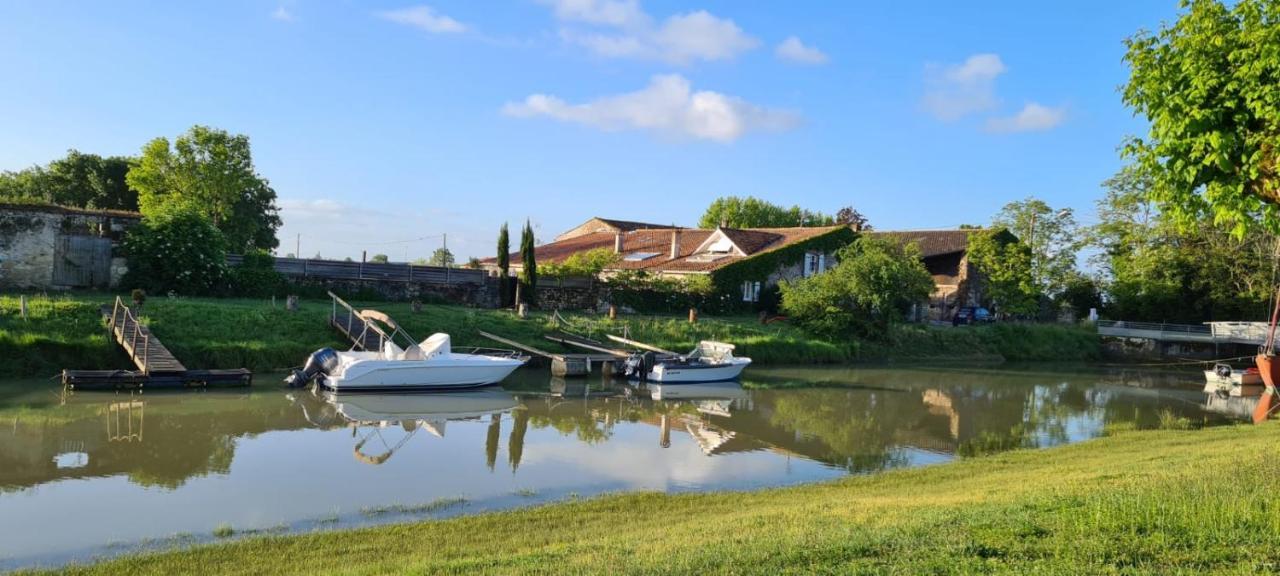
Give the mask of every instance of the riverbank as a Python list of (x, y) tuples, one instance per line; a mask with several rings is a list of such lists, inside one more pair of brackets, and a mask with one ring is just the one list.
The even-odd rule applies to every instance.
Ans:
[[(410, 333), (420, 338), (434, 332), (449, 332), (457, 346), (496, 346), (477, 332), (490, 331), (544, 349), (557, 350), (559, 346), (542, 338), (544, 333), (559, 328), (598, 338), (627, 331), (632, 337), (667, 349), (686, 350), (705, 338), (736, 343), (739, 353), (762, 365), (905, 361), (926, 359), (1012, 361), (1091, 361), (1101, 356), (1097, 334), (1077, 328), (1047, 325), (1001, 325), (955, 328), (899, 325), (884, 342), (858, 341), (833, 342), (813, 338), (784, 322), (763, 325), (754, 317), (702, 317), (696, 325), (679, 316), (622, 316), (612, 321), (600, 314), (562, 313), (567, 325), (559, 326), (549, 313), (536, 312), (523, 320), (506, 310), (486, 310), (444, 305), (426, 305), (415, 314), (407, 303), (353, 302), (356, 306), (375, 307), (395, 317)], [(325, 323), (332, 306), (327, 300), (302, 300), (298, 312), (289, 312), (267, 300), (152, 297), (140, 311), (153, 332), (185, 365), (202, 368), (249, 368), (255, 371), (280, 370), (300, 364), (311, 351), (326, 346), (347, 347)], [(115, 298), (108, 294), (76, 294), (29, 298), (28, 320), (19, 319), (17, 296), (0, 296), (0, 350), (5, 350), (9, 376), (48, 376), (64, 368), (103, 369), (127, 367), (128, 361), (107, 337), (98, 309)]]
[(1279, 562), (1280, 518), (1269, 505), (1271, 483), (1280, 473), (1280, 461), (1270, 457), (1280, 423), (1257, 426), (1231, 426), (1193, 431), (1172, 430), (1129, 432), (1060, 448), (1018, 451), (937, 466), (855, 477), (829, 483), (755, 492), (673, 495), (627, 494), (468, 517), (347, 531), (260, 537), (162, 554), (129, 557), (65, 570), (69, 574), (272, 573), (280, 574), (450, 572), (592, 572), (604, 566), (617, 573), (646, 573), (830, 571), (844, 572), (963, 573), (981, 572), (1098, 573), (1248, 572), (1273, 570)]

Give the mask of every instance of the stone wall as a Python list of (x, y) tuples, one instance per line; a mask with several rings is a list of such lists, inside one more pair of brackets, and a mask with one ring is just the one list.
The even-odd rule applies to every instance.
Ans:
[(594, 310), (600, 305), (600, 292), (598, 284), (587, 287), (561, 287), (553, 285), (544, 285), (540, 283), (537, 290), (538, 300), (537, 308), (545, 310)]
[[(115, 285), (126, 270), (123, 258), (116, 253), (126, 230), (140, 221), (141, 215), (126, 212), (81, 210), (51, 206), (32, 206), (0, 204), (0, 288), (57, 289), (76, 287), (95, 287), (104, 288)], [(102, 263), (103, 273), (91, 276), (95, 279), (87, 285), (67, 284), (56, 278), (55, 271), (59, 258), (68, 258), (59, 252), (59, 246), (67, 237), (86, 237), (101, 238), (110, 243), (112, 255)]]
[(290, 281), (300, 288), (303, 293), (323, 294), (327, 289), (345, 297), (358, 298), (363, 294), (374, 294), (379, 298), (391, 301), (410, 301), (417, 300), (425, 302), (442, 301), (453, 304), (483, 308), (497, 308), (499, 296), (498, 285), (495, 278), (489, 278), (482, 284), (444, 284), (377, 280), (371, 279), (353, 280), (320, 279), (308, 278), (290, 278)]

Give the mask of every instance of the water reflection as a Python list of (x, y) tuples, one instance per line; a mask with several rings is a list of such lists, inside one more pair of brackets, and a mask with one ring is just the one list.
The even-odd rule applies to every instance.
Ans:
[[(241, 527), (295, 522), (327, 512), (467, 495), (474, 510), (529, 502), (514, 493), (528, 490), (552, 499), (557, 494), (636, 489), (695, 490), (782, 485), (1026, 447), (1042, 447), (1094, 437), (1113, 424), (1149, 428), (1171, 414), (1197, 423), (1222, 421), (1241, 408), (1205, 406), (1197, 376), (1138, 372), (795, 368), (753, 370), (745, 383), (634, 386), (598, 379), (553, 379), (525, 370), (500, 389), (425, 395), (318, 394), (261, 387), (250, 391), (125, 394), (83, 393), (62, 396), (32, 382), (0, 384), (0, 517), (32, 519), (21, 527), (0, 523), (0, 557), (38, 557), (105, 544), (108, 540), (165, 536), (180, 531), (205, 533), (222, 521)], [(56, 520), (72, 514), (80, 520), (70, 529)], [(137, 519), (121, 528), (120, 515)]]

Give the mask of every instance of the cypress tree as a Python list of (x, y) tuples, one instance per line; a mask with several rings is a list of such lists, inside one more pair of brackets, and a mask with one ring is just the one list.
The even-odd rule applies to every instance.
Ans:
[(524, 286), (523, 291), (524, 299), (531, 304), (536, 304), (537, 270), (535, 256), (535, 245), (534, 233), (530, 222), (526, 219), (526, 225), (522, 231), (521, 248), (522, 264), (521, 281)]
[(497, 242), (497, 264), (500, 272), (499, 279), (499, 294), (501, 306), (506, 306), (511, 299), (510, 292), (509, 263), (510, 265), (510, 251), (508, 225), (504, 222), (500, 229)]

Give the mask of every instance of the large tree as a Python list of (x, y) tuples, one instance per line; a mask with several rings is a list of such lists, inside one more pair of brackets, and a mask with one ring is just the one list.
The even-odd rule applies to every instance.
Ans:
[(1005, 229), (1013, 233), (1030, 252), (1030, 272), (1039, 292), (1054, 297), (1064, 289), (1076, 266), (1076, 253), (1079, 248), (1079, 231), (1072, 212), (1068, 209), (1056, 210), (1041, 200), (1029, 196), (1026, 200), (1010, 202), (993, 218), (993, 229)]
[(520, 281), (523, 287), (523, 298), (530, 303), (536, 303), (536, 294), (538, 275), (535, 253), (535, 238), (531, 223), (527, 220), (522, 232), (521, 243), (521, 249), (522, 267), (520, 275)]
[(499, 231), (497, 242), (497, 265), (499, 272), (499, 298), (502, 306), (507, 306), (511, 299), (509, 274), (510, 256), (510, 246), (508, 224), (504, 222)]
[(275, 202), (277, 194), (255, 170), (248, 137), (204, 126), (194, 126), (171, 144), (167, 138), (156, 138), (146, 145), (137, 164), (128, 174), (128, 184), (137, 190), (140, 211), (147, 217), (180, 207), (194, 209), (208, 217), (223, 234), (231, 251), (242, 252), (255, 248), (271, 249), (279, 245), (274, 233), (281, 223)]
[(1260, 226), (1275, 231), (1280, 229), (1280, 87), (1280, 3), (1275, 0), (1239, 0), (1229, 4), (1216, 0), (1183, 0), (1184, 11), (1174, 23), (1163, 25), (1157, 33), (1140, 32), (1128, 39), (1126, 59), (1132, 72), (1123, 92), (1124, 102), (1147, 119), (1151, 127), (1146, 137), (1130, 139), (1124, 153), (1135, 159), (1154, 181), (1150, 197), (1182, 225), (1210, 221), (1239, 237)]
[(967, 253), (969, 261), (981, 273), (986, 300), (998, 312), (1020, 316), (1032, 316), (1037, 313), (1039, 300), (1042, 293), (1034, 278), (1032, 271), (1032, 252), (1026, 244), (1018, 241), (1004, 228), (991, 228), (975, 232), (969, 236)]
[(0, 197), (37, 200), (65, 206), (96, 209), (137, 210), (137, 194), (125, 181), (132, 159), (124, 157), (102, 157), (95, 154), (88, 154), (72, 149), (63, 158), (52, 161), (46, 166), (35, 166), (20, 171), (0, 173)]
[(433, 266), (446, 267), (452, 267), (455, 263), (455, 258), (451, 251), (444, 247), (436, 249), (432, 254), (429, 260), (429, 264)]
[(1218, 319), (1226, 320), (1263, 316), (1277, 271), (1275, 260), (1277, 236), (1261, 230), (1237, 239), (1206, 216), (1196, 221), (1185, 221), (1161, 209), (1153, 200), (1157, 180), (1139, 164), (1126, 167), (1105, 183), (1106, 195), (1098, 202), (1099, 223), (1090, 229), (1087, 239), (1099, 251), (1093, 258), (1095, 265), (1107, 277), (1108, 314), (1113, 317), (1131, 320), (1194, 322)]
[(714, 200), (699, 220), (699, 227), (709, 229), (724, 226), (732, 228), (776, 228), (810, 226), (825, 226), (834, 224), (835, 220), (830, 216), (817, 212), (807, 210), (797, 206), (787, 207), (775, 204), (753, 197), (728, 196)]

